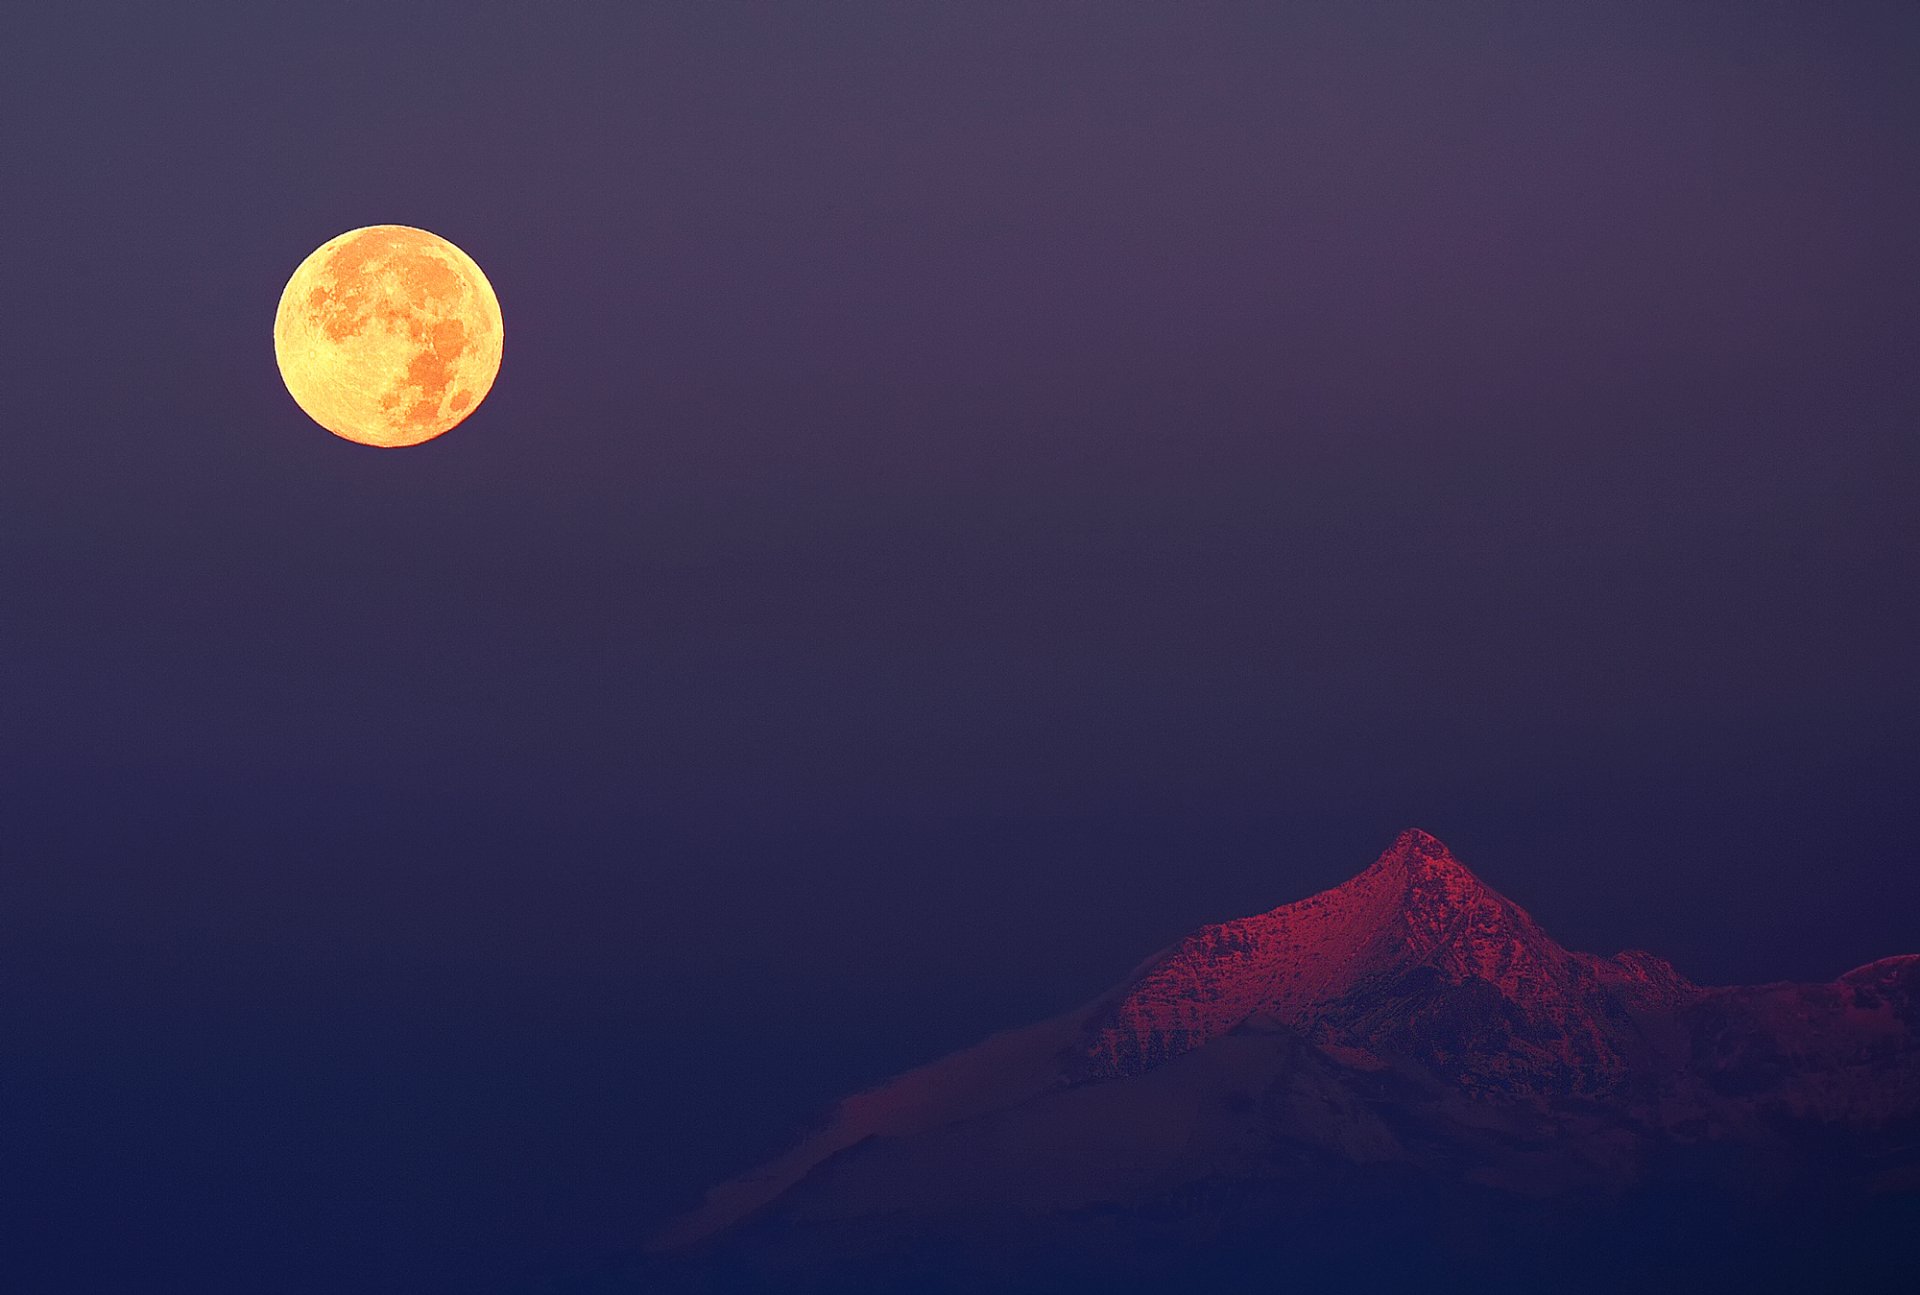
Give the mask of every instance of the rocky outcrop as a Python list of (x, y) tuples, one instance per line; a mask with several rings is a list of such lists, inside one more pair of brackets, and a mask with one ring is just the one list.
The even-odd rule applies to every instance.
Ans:
[(1762, 1181), (1810, 1180), (1860, 1191), (1920, 1189), (1920, 957), (1887, 958), (1825, 984), (1703, 989), (1652, 953), (1603, 956), (1564, 950), (1524, 911), (1477, 878), (1430, 834), (1410, 830), (1350, 882), (1260, 915), (1205, 927), (1147, 961), (1116, 989), (1078, 1011), (992, 1039), (842, 1102), (820, 1129), (780, 1159), (724, 1185), (659, 1239), (669, 1249), (721, 1236), (751, 1218), (760, 1237), (887, 1222), (914, 1234), (958, 1218), (1107, 1218), (1115, 1210), (1177, 1220), (1186, 1201), (1323, 1200), (1327, 1184), (1389, 1172), (1439, 1199), (1468, 1188), (1534, 1199), (1671, 1181), (1739, 1193)]

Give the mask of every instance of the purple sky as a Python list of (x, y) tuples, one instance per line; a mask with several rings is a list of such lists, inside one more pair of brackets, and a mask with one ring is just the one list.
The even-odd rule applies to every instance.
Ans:
[[(1401, 826), (1424, 825), (1572, 946), (1653, 946), (1702, 981), (1825, 978), (1881, 954), (1919, 950), (1920, 521), (1920, 8), (1909, 3), (967, 4), (15, 5), (0, 22), (0, 228), (10, 255), (0, 330), (1, 775), (0, 1068), (20, 1077), (0, 1112), (0, 1210), (33, 1223), (0, 1244), (0, 1284), (45, 1291), (473, 1292), (620, 1242), (677, 1200), (763, 1153), (844, 1090), (1093, 995), (1188, 926), (1290, 900), (1360, 870)], [(334, 233), (384, 221), (430, 227), (470, 252), (498, 289), (508, 334), (500, 382), (472, 420), (424, 448), (382, 454), (332, 438), (299, 414), (272, 365), (271, 314), (292, 267)]]

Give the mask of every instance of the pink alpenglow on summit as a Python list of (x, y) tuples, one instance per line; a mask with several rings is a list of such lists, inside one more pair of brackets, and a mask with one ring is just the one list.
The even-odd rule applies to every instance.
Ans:
[(1631, 1046), (1628, 1011), (1676, 1005), (1696, 988), (1663, 960), (1637, 951), (1604, 958), (1562, 950), (1525, 912), (1479, 881), (1431, 834), (1409, 829), (1364, 873), (1333, 890), (1251, 917), (1202, 928), (1154, 961), (1097, 1023), (1088, 1048), (1090, 1076), (1137, 1074), (1262, 1016), (1285, 1025), (1351, 1061), (1377, 1064), (1376, 1048), (1411, 1049), (1463, 1087), (1564, 1093), (1600, 1091), (1624, 1075)]
[(1883, 959), (1821, 986), (1698, 987), (1652, 953), (1600, 956), (1563, 949), (1526, 913), (1475, 876), (1430, 834), (1405, 831), (1372, 866), (1341, 886), (1262, 914), (1204, 927), (1151, 958), (1106, 996), (1058, 1018), (1000, 1035), (841, 1102), (821, 1128), (779, 1159), (719, 1187), (657, 1240), (661, 1247), (685, 1246), (752, 1217), (775, 1227), (864, 1227), (879, 1217), (921, 1224), (1011, 1209), (1028, 1218), (1135, 1208), (1163, 1218), (1191, 1193), (1317, 1191), (1344, 1167), (1536, 1197), (1574, 1190), (1618, 1191), (1682, 1164), (1687, 1184), (1722, 1181), (1742, 1192), (1755, 1175), (1868, 1192), (1920, 1178), (1920, 1145), (1887, 1132), (1920, 1127), (1920, 956)]

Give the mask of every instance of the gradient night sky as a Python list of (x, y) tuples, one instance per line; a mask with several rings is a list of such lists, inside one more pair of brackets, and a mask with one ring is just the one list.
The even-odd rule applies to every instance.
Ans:
[[(618, 1245), (860, 1084), (1090, 997), (1189, 926), (1290, 900), (1359, 871), (1401, 826), (1426, 826), (1573, 947), (1652, 946), (1702, 981), (1820, 978), (1920, 944), (1920, 363), (1920, 5), (1888, 3), (1008, 4), (90, 5), (42, 0), (0, 22), (0, 214), (7, 268), (0, 346), (3, 819), (0, 848), (0, 1286), (23, 1291), (430, 1295), (495, 1289)], [(292, 267), (332, 234), (382, 221), (427, 226), (471, 252), (497, 287), (508, 327), (502, 378), (472, 420), (420, 450), (364, 450), (308, 423), (278, 382), (270, 319)]]

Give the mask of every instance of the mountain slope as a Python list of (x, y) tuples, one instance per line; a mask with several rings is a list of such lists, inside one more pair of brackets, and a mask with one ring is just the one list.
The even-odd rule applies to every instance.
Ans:
[(1273, 1219), (1250, 1201), (1289, 1200), (1292, 1213), (1390, 1183), (1399, 1198), (1433, 1202), (1470, 1189), (1521, 1199), (1629, 1191), (1664, 1181), (1738, 1193), (1758, 1182), (1818, 1181), (1864, 1191), (1920, 1188), (1920, 957), (1885, 959), (1823, 986), (1697, 987), (1650, 953), (1601, 957), (1562, 949), (1526, 913), (1476, 878), (1433, 836), (1410, 830), (1351, 882), (1264, 914), (1203, 928), (1145, 963), (1117, 989), (1073, 1013), (992, 1039), (842, 1102), (824, 1126), (779, 1160), (723, 1186), (658, 1239), (661, 1248), (815, 1245), (833, 1253), (838, 1236), (980, 1235), (990, 1219), (1037, 1236), (1072, 1227), (1100, 1235), (1115, 1214), (1185, 1229), (1198, 1209)]
[(1101, 1022), (1088, 1049), (1087, 1078), (1137, 1074), (1223, 1034), (1256, 1013), (1284, 1022), (1361, 1064), (1378, 1063), (1381, 1050), (1407, 1052), (1433, 1066), (1465, 1088), (1547, 1093), (1601, 1091), (1621, 1078), (1638, 1041), (1631, 1019), (1634, 1010), (1676, 1005), (1695, 988), (1663, 961), (1641, 952), (1605, 959), (1564, 951), (1523, 911), (1474, 877), (1439, 841), (1424, 832), (1407, 831), (1366, 871), (1340, 887), (1255, 917), (1208, 927), (1190, 936), (1139, 976)]

